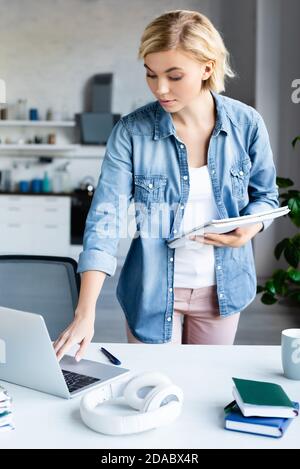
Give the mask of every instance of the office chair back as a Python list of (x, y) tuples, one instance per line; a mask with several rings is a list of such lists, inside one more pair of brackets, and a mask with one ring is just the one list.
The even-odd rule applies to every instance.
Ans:
[(74, 317), (74, 312), (77, 305), (80, 286), (80, 276), (77, 272), (77, 264), (75, 260), (67, 257), (43, 256), (11, 255), (0, 256), (0, 306), (5, 306), (11, 308), (40, 314), (44, 317), (49, 333), (51, 340), (55, 340), (62, 331), (67, 327)]

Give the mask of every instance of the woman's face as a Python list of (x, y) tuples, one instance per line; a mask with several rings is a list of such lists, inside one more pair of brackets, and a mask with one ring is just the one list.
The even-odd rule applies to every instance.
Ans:
[(191, 103), (194, 99), (198, 97), (202, 88), (202, 80), (209, 78), (213, 70), (213, 65), (211, 61), (205, 64), (201, 64), (191, 58), (186, 54), (178, 50), (169, 50), (161, 52), (147, 54), (144, 59), (144, 65), (146, 69), (146, 79), (149, 87), (154, 96), (159, 100), (161, 105), (169, 112), (176, 112)]

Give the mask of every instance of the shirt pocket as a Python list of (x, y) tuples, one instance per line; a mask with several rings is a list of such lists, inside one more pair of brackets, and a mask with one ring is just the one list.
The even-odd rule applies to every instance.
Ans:
[(239, 199), (243, 199), (247, 195), (248, 191), (248, 187), (250, 176), (250, 172), (252, 164), (250, 159), (244, 159), (244, 160), (237, 162), (231, 167), (230, 171), (231, 175), (232, 191), (233, 196)]
[(165, 198), (165, 189), (167, 181), (167, 177), (160, 175), (145, 176), (139, 175), (135, 175), (134, 178), (135, 186), (134, 193), (134, 197), (135, 203), (138, 203), (142, 209), (144, 209), (149, 212), (153, 211), (159, 204), (164, 202)]

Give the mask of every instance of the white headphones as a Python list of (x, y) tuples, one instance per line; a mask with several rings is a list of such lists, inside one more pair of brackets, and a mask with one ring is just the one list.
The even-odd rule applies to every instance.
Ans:
[[(180, 415), (183, 401), (183, 392), (178, 386), (174, 385), (168, 377), (161, 373), (157, 372), (148, 373), (133, 376), (129, 374), (112, 383), (96, 388), (92, 391), (84, 395), (80, 404), (80, 411), (82, 419), (87, 426), (98, 432), (111, 435), (121, 435), (141, 432), (171, 423)], [(126, 403), (134, 409), (141, 412), (128, 415), (121, 415), (105, 414), (101, 413), (101, 406), (97, 408), (98, 405), (104, 402), (116, 399), (124, 396)], [(145, 396), (140, 397), (142, 390), (150, 386), (151, 390), (148, 389)]]

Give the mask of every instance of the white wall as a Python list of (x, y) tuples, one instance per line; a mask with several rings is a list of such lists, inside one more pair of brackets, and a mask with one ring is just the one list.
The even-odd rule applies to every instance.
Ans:
[[(10, 103), (21, 97), (27, 98), (31, 106), (38, 107), (43, 115), (49, 106), (70, 116), (83, 110), (84, 88), (89, 78), (96, 73), (114, 72), (114, 80), (112, 111), (118, 113), (126, 113), (141, 103), (152, 99), (144, 78), (145, 73), (142, 61), (138, 61), (137, 56), (140, 37), (146, 25), (156, 16), (170, 9), (182, 8), (183, 4), (181, 0), (153, 0), (149, 3), (138, 0), (25, 0), (0, 0), (0, 45), (1, 75), (7, 82), (7, 96)], [(184, 8), (201, 10), (204, 14), (213, 15), (218, 9), (219, 1), (213, 2), (206, 0), (188, 0), (184, 2)]]
[[(255, 92), (255, 101), (256, 107), (264, 119), (268, 130), (276, 168), (278, 168), (279, 152), (279, 144), (280, 122), (279, 118), (280, 106), (280, 84), (281, 76), (280, 72), (281, 56), (280, 50), (281, 44), (281, 23), (280, 19), (281, 7), (280, 9), (281, 0), (257, 0), (256, 48), (256, 56), (255, 79), (256, 83)], [(270, 274), (276, 267), (276, 261), (273, 255), (274, 247), (276, 243), (276, 233), (278, 230), (278, 223), (282, 223), (285, 221), (281, 220), (272, 224), (267, 231), (255, 238), (254, 245), (257, 273), (262, 276)]]
[[(25, 0), (0, 0), (0, 74), (7, 82), (7, 98), (11, 114), (14, 110), (14, 105), (19, 98), (27, 98), (28, 107), (38, 107), (41, 118), (45, 117), (46, 110), (50, 107), (56, 112), (62, 113), (65, 118), (72, 118), (74, 113), (89, 109), (84, 108), (87, 81), (96, 73), (113, 72), (113, 89), (112, 112), (124, 114), (154, 99), (146, 84), (143, 63), (137, 57), (140, 38), (145, 27), (153, 18), (168, 10), (184, 8), (192, 10), (199, 10), (218, 22), (220, 14), (219, 0), (212, 2), (208, 0), (186, 0), (183, 7), (182, 0), (153, 0), (149, 3), (138, 0)], [(100, 170), (100, 162), (97, 158), (78, 160), (69, 167), (74, 183), (78, 184), (82, 177), (92, 173), (97, 180)], [(10, 165), (13, 157), (5, 158), (0, 154), (0, 170)], [(46, 166), (34, 167), (37, 174), (43, 174)], [(50, 170), (59, 163), (55, 160), (54, 164), (46, 167)]]
[[(296, 0), (289, 0), (285, 2), (280, 0), (257, 0), (257, 33), (256, 86), (256, 107), (265, 119), (269, 133), (278, 176), (292, 178), (299, 189), (300, 175), (300, 149), (292, 150), (291, 142), (295, 136), (300, 134), (300, 104), (294, 104), (291, 99), (292, 90), (291, 83), (296, 78), (300, 78), (299, 63), (299, 50), (297, 46), (300, 42), (299, 20), (300, 16), (300, 3)], [(287, 217), (274, 222), (266, 232), (256, 238), (255, 243), (255, 256), (258, 275), (269, 275), (274, 269), (285, 266), (286, 262), (282, 260), (278, 263), (275, 259), (273, 253), (275, 245), (284, 237), (290, 236), (297, 231)]]
[(235, 0), (222, 0), (221, 5), (220, 30), (226, 46), (230, 53), (231, 61), (232, 66), (236, 74), (235, 78), (229, 80), (226, 86), (226, 94), (253, 106), (255, 105), (255, 86), (256, 54), (256, 0), (250, 0), (245, 1)]

